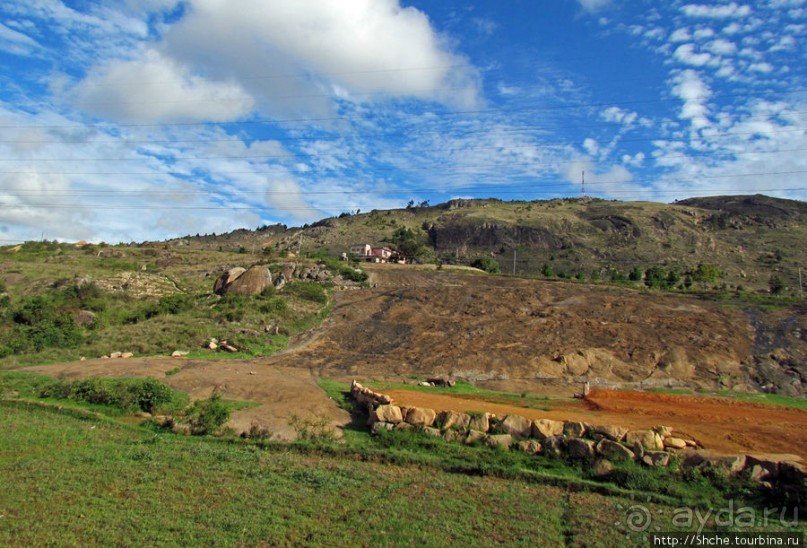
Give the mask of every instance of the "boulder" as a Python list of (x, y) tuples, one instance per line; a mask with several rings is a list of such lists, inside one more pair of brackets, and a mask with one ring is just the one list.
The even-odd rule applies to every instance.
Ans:
[(284, 274), (282, 272), (274, 279), (273, 283), (274, 287), (279, 290), (283, 288), (286, 284), (287, 280)]
[(564, 423), (562, 422), (548, 419), (540, 419), (533, 422), (532, 433), (532, 437), (533, 437), (539, 440), (544, 440), (551, 437), (563, 435), (564, 429)]
[(436, 437), (441, 437), (442, 435), (441, 431), (439, 429), (427, 426), (423, 428), (423, 432), (428, 435)]
[(589, 460), (595, 456), (595, 442), (578, 438), (567, 438), (565, 443), (566, 453), (570, 458), (580, 460)]
[(542, 443), (543, 451), (545, 455), (558, 457), (563, 454), (565, 443), (565, 438), (561, 435), (556, 436), (551, 436), (544, 439)]
[(509, 434), (499, 434), (497, 435), (487, 435), (484, 441), (487, 446), (493, 448), (497, 448), (508, 449), (512, 446), (513, 442), (513, 437)]
[(453, 429), (442, 430), (443, 439), (448, 442), (463, 442), (467, 436), (463, 432)]
[(183, 357), (188, 356), (190, 352), (186, 350), (176, 350), (172, 352), (171, 357)]
[(134, 357), (134, 354), (131, 352), (123, 352), (120, 354), (120, 358), (124, 359), (128, 359)]
[(541, 453), (542, 449), (541, 443), (535, 440), (522, 440), (517, 443), (517, 448), (521, 451), (527, 454), (531, 455), (535, 455)]
[(437, 421), (444, 430), (453, 429), (467, 431), (470, 426), (471, 416), (465, 413), (461, 413), (453, 411), (441, 411), (437, 417)]
[(597, 434), (612, 441), (618, 442), (623, 440), (628, 431), (628, 429), (622, 427), (610, 425), (600, 425), (591, 427), (591, 433)]
[(109, 358), (116, 359), (121, 358), (123, 353), (119, 351), (117, 351), (109, 354)]
[(610, 460), (614, 461), (629, 460), (633, 460), (635, 456), (631, 450), (617, 442), (607, 439), (602, 439), (596, 446), (597, 453)]
[(722, 471), (730, 476), (734, 476), (743, 471), (746, 465), (746, 455), (713, 455), (704, 451), (694, 451), (687, 454), (681, 463), (682, 469), (687, 470), (695, 468), (712, 468)]
[(673, 431), (673, 428), (669, 426), (658, 425), (650, 429), (663, 438), (671, 436)]
[(468, 433), (465, 439), (465, 444), (470, 445), (480, 442), (484, 441), (486, 437), (487, 433), (479, 430), (471, 429)]
[(398, 406), (388, 404), (384, 405), (380, 405), (370, 413), (371, 422), (384, 422), (394, 424), (399, 423), (403, 421), (401, 410)]
[(663, 442), (659, 434), (651, 430), (636, 430), (627, 432), (625, 439), (626, 443), (631, 446), (638, 444), (645, 448), (653, 451), (662, 450), (663, 448)]
[(584, 423), (573, 421), (565, 421), (563, 428), (563, 435), (569, 438), (580, 438), (584, 437), (586, 430)]
[(475, 430), (483, 432), (488, 432), (490, 428), (490, 422), (489, 424), (490, 414), (488, 413), (482, 413), (478, 414), (470, 415), (470, 419), (468, 427), (471, 430)]
[(664, 447), (666, 448), (679, 450), (683, 449), (687, 447), (686, 441), (680, 438), (672, 437), (665, 437), (663, 443)]
[(502, 433), (510, 435), (518, 439), (524, 439), (529, 438), (532, 432), (532, 421), (521, 416), (515, 415), (507, 415), (500, 426)]
[(408, 409), (405, 420), (406, 422), (415, 426), (432, 426), (436, 418), (436, 414), (434, 410), (426, 408), (413, 407)]
[(401, 422), (394, 425), (394, 430), (398, 431), (403, 430), (413, 430), (415, 427), (405, 422)]
[(614, 469), (614, 465), (609, 460), (605, 459), (597, 459), (594, 464), (592, 468), (592, 472), (596, 478), (602, 478), (609, 475)]
[(652, 467), (665, 467), (669, 465), (670, 459), (670, 454), (666, 452), (662, 451), (645, 451), (645, 452), (641, 460), (645, 464)]
[(73, 319), (76, 325), (83, 327), (90, 326), (95, 323), (96, 317), (95, 313), (91, 311), (83, 310), (79, 310), (73, 314)]
[(770, 471), (764, 467), (758, 464), (754, 464), (750, 469), (748, 473), (748, 479), (753, 482), (759, 483), (772, 480), (774, 478)]
[(214, 284), (214, 293), (221, 295), (225, 294), (228, 286), (236, 279), (246, 272), (246, 269), (242, 267), (235, 267), (226, 271), (218, 277)]
[(267, 267), (262, 265), (254, 265), (224, 287), (224, 293), (231, 294), (251, 296), (258, 295), (272, 285), (271, 273)]

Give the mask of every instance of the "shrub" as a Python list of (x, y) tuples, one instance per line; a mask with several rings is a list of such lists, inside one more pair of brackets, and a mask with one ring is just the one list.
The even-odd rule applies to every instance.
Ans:
[(481, 257), (476, 259), (471, 262), (470, 266), (480, 269), (492, 274), (500, 274), (500, 267), (499, 263), (490, 257)]
[(221, 401), (221, 397), (218, 392), (214, 392), (208, 399), (195, 401), (186, 415), (191, 434), (196, 435), (201, 435), (212, 434), (219, 430), (229, 419), (230, 411), (228, 407)]
[(174, 392), (166, 385), (154, 379), (149, 378), (141, 379), (114, 379), (90, 378), (66, 383), (60, 382), (45, 387), (39, 392), (40, 397), (46, 397), (60, 399), (65, 399), (98, 405), (106, 405), (125, 411), (132, 411), (139, 410), (151, 413), (160, 406), (171, 402), (174, 397)]

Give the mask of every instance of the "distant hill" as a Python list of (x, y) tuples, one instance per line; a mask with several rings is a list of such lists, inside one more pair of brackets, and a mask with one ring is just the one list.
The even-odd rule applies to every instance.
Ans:
[[(242, 248), (248, 252), (303, 253), (327, 252), (336, 256), (355, 243), (401, 247), (403, 235), (417, 241), (420, 261), (467, 264), (483, 256), (496, 260), (502, 272), (536, 276), (544, 274), (589, 280), (627, 278), (634, 268), (643, 273), (655, 266), (671, 277), (671, 285), (691, 283), (697, 288), (715, 287), (730, 290), (769, 290), (773, 277), (781, 291), (798, 292), (799, 267), (807, 268), (807, 229), (804, 222), (807, 206), (805, 202), (756, 195), (693, 198), (670, 204), (647, 202), (623, 202), (584, 198), (526, 202), (491, 199), (453, 200), (439, 205), (339, 215), (301, 228), (288, 228), (282, 225), (263, 227), (254, 231), (242, 230), (223, 235), (191, 237), (171, 241), (175, 245), (228, 250)], [(692, 276), (700, 263), (721, 274), (717, 278)]]

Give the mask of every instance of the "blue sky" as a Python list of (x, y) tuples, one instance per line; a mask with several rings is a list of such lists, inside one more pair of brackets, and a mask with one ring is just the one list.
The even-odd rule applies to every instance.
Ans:
[(119, 0), (115, 2), (44, 0), (4, 0), (0, 8), (0, 244), (38, 238), (116, 242), (155, 240), (188, 234), (221, 232), (279, 222), (294, 226), (349, 211), (402, 207), (410, 201), (436, 203), (459, 197), (537, 199), (581, 195), (583, 174), (586, 194), (609, 199), (671, 201), (691, 196), (755, 193), (802, 199), (807, 198), (807, 0), (768, 0), (723, 2), (616, 0), (447, 1), (443, 0)]

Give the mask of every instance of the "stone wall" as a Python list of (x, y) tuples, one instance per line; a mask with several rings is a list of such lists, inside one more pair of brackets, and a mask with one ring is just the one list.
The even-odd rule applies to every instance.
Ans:
[(730, 476), (742, 475), (768, 486), (780, 481), (791, 483), (804, 481), (805, 472), (802, 464), (786, 458), (780, 459), (775, 456), (745, 455), (717, 455), (705, 450), (698, 441), (674, 435), (672, 427), (658, 426), (649, 429), (635, 430), (613, 425), (595, 425), (574, 421), (559, 421), (547, 419), (532, 420), (516, 415), (498, 417), (489, 413), (464, 413), (453, 411), (399, 406), (388, 396), (365, 387), (353, 380), (351, 394), (355, 401), (366, 406), (371, 427), (374, 435), (383, 430), (421, 429), (425, 435), (440, 437), (448, 441), (470, 444), (481, 443), (491, 447), (520, 450), (527, 453), (557, 456), (564, 455), (572, 459), (590, 462), (597, 473), (607, 474), (612, 468), (612, 461), (636, 460), (650, 467), (666, 467), (677, 461), (682, 468), (713, 468), (721, 470)]

